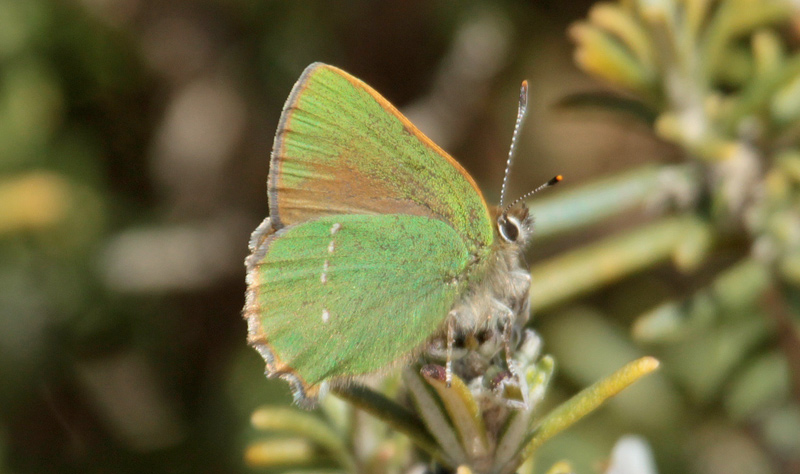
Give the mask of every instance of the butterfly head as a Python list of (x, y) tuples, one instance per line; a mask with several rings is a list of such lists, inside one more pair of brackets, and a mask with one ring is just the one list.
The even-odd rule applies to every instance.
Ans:
[(500, 238), (505, 244), (514, 245), (522, 248), (526, 247), (530, 240), (533, 230), (533, 219), (524, 203), (509, 209), (499, 212), (496, 222), (496, 231)]
[(560, 174), (542, 185), (520, 197), (505, 207), (499, 208), (496, 220), (496, 230), (502, 240), (508, 244), (515, 244), (524, 248), (529, 241), (533, 230), (533, 218), (530, 214), (528, 208), (523, 201), (527, 198), (541, 190), (556, 184), (563, 179)]

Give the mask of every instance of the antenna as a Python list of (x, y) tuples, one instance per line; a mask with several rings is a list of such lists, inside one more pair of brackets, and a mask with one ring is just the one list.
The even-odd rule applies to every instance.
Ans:
[(558, 183), (563, 180), (563, 175), (557, 175), (549, 180), (549, 181), (543, 184), (531, 191), (518, 198), (510, 204), (504, 208), (502, 214), (505, 215), (509, 209), (525, 199), (538, 192), (546, 188), (554, 185)]
[(522, 82), (519, 99), (518, 112), (510, 146), (501, 189), (501, 194), (499, 207), (503, 207), (506, 191), (508, 178), (509, 176), (515, 150), (519, 130), (525, 118), (527, 110), (528, 94), (528, 82), (526, 80)]

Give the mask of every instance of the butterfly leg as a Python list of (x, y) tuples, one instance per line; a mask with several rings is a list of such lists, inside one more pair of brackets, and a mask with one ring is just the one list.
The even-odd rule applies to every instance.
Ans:
[(511, 341), (513, 334), (513, 316), (509, 316), (505, 318), (502, 338), (506, 361), (507, 366), (512, 375), (518, 376), (515, 363), (512, 356)]
[(513, 310), (506, 305), (499, 301), (495, 300), (496, 311), (499, 315), (498, 318), (498, 322), (502, 322), (503, 326), (501, 338), (505, 354), (505, 358), (508, 369), (512, 375), (517, 376), (516, 367), (512, 356), (511, 341), (513, 334), (513, 328), (515, 320), (515, 314)]
[(512, 350), (512, 340), (514, 335), (515, 325), (518, 321), (518, 313), (499, 301), (495, 301), (499, 315), (497, 319), (503, 323), (501, 338), (505, 355), (505, 362), (511, 377), (505, 382), (506, 386), (503, 390), (508, 390), (509, 387), (516, 387), (508, 392), (513, 395), (509, 398), (506, 398), (506, 402), (512, 407), (519, 409), (528, 406), (528, 392), (527, 383), (524, 375), (517, 369), (517, 361), (513, 358), (514, 354)]
[(446, 386), (451, 388), (452, 380), (452, 369), (453, 347), (455, 339), (455, 329), (456, 313), (451, 312), (448, 318), (447, 323), (446, 348), (446, 359), (445, 372)]

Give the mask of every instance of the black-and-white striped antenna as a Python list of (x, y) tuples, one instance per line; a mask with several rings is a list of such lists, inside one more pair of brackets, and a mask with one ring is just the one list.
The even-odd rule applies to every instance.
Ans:
[(549, 181), (521, 196), (504, 208), (501, 208), (504, 216), (508, 211), (508, 210), (529, 197), (538, 192), (546, 188), (554, 185), (562, 181), (563, 179), (562, 175), (557, 175), (549, 180)]
[(509, 151), (503, 180), (501, 190), (500, 202), (499, 207), (503, 208), (504, 201), (506, 193), (509, 176), (518, 138), (518, 134), (526, 116), (528, 99), (528, 82), (526, 80), (522, 82), (519, 99), (518, 112)]

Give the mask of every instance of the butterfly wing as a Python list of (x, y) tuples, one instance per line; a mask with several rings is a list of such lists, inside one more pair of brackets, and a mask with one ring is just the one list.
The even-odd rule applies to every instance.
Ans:
[(387, 215), (343, 215), (322, 217), (275, 231), (268, 221), (254, 235), (254, 253), (248, 259), (248, 290), (245, 316), (248, 321), (250, 341), (266, 359), (268, 373), (290, 380), (297, 403), (312, 405), (322, 382), (374, 372), (404, 357), (419, 347), (441, 326), (456, 298), (467, 285), (463, 278), (470, 256), (462, 238), (444, 221), (420, 216), (391, 214)]
[(488, 209), (481, 193), (473, 180), (457, 162), (425, 136), (392, 105), (366, 84), (341, 70), (325, 64), (316, 63), (309, 66), (295, 85), (285, 105), (274, 144), (268, 187), (272, 224), (277, 229), (324, 216), (340, 214), (404, 214), (430, 217), (446, 222), (460, 235), (472, 252), (489, 246), (494, 238)]

